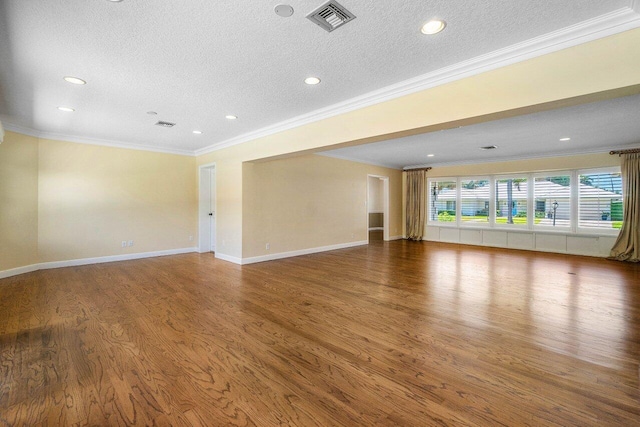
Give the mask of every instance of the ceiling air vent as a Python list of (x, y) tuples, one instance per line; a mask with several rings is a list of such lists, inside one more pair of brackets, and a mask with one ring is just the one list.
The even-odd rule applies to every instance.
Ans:
[(175, 126), (175, 123), (168, 122), (164, 121), (159, 121), (155, 124), (158, 126), (169, 128)]
[(324, 4), (307, 15), (307, 18), (327, 31), (330, 32), (350, 21), (357, 17), (347, 10), (336, 1), (331, 0)]
[(497, 148), (497, 146), (495, 145), (488, 145), (490, 146), (486, 146), (480, 147), (480, 149), (485, 150), (492, 150)]

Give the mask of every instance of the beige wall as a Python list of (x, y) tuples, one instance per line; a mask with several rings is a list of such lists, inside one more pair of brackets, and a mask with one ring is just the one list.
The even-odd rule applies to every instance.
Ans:
[[(184, 156), (49, 140), (41, 140), (39, 158), (39, 249), (41, 262), (46, 262), (194, 247), (197, 243), (197, 206), (195, 158)], [(122, 240), (134, 240), (134, 247), (121, 248)]]
[[(8, 132), (0, 148), (0, 271), (47, 262), (188, 248), (197, 246), (197, 185), (196, 159), (192, 157), (48, 140)], [(134, 240), (133, 247), (121, 248), (122, 240)]]
[[(390, 236), (401, 235), (401, 171), (316, 155), (306, 155), (300, 157), (257, 163), (245, 163), (243, 173), (243, 258), (363, 241), (367, 239), (367, 175), (372, 174), (390, 177)], [(269, 250), (264, 246), (270, 244)]]
[(0, 146), (0, 271), (34, 264), (38, 263), (38, 142), (37, 138), (18, 134), (6, 131), (4, 142)]

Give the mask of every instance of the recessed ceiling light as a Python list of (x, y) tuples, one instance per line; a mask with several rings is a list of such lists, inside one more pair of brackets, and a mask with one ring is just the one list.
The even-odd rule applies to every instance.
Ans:
[(446, 22), (442, 20), (435, 20), (435, 19), (426, 23), (422, 26), (421, 31), (423, 34), (430, 35), (436, 34), (442, 31), (446, 26)]
[(114, 2), (121, 2), (124, 0), (109, 0), (107, 1)]
[(559, 141), (568, 141), (572, 139), (568, 137), (564, 137), (564, 138), (559, 139)]
[(57, 107), (58, 110), (66, 112), (72, 112), (76, 111), (72, 108), (63, 106), (61, 106)]
[(157, 115), (157, 112), (153, 111), (149, 111), (145, 114), (152, 115)]
[(305, 79), (304, 82), (309, 85), (316, 85), (320, 83), (321, 81), (319, 78), (315, 77), (309, 77)]
[(70, 83), (78, 85), (82, 85), (87, 84), (85, 83), (87, 82), (82, 79), (76, 77), (70, 76), (66, 76), (65, 75), (64, 80)]
[(197, 134), (198, 135), (202, 134), (202, 131), (196, 130), (192, 131), (193, 134)]
[(428, 154), (427, 157), (433, 157), (436, 155), (432, 154)]
[(226, 115), (225, 118), (229, 120), (236, 120), (238, 117), (234, 115)]

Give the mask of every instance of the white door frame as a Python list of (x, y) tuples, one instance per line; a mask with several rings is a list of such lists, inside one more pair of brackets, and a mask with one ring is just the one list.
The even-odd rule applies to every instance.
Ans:
[(367, 227), (367, 243), (369, 243), (369, 177), (377, 178), (383, 181), (383, 229), (383, 241), (390, 241), (389, 218), (389, 177), (387, 176), (368, 174), (367, 177), (367, 194), (366, 213), (367, 217), (366, 221)]
[[(211, 204), (211, 183), (216, 191), (216, 167), (215, 163), (210, 163), (199, 166), (198, 173), (198, 215), (199, 221), (198, 238), (198, 253), (212, 252), (212, 248), (216, 248), (217, 232), (214, 235), (214, 242), (211, 242), (211, 221), (209, 216)], [(214, 207), (213, 212), (213, 230), (216, 231), (217, 223), (217, 203), (215, 199), (213, 202)], [(213, 194), (218, 194), (215, 190)]]

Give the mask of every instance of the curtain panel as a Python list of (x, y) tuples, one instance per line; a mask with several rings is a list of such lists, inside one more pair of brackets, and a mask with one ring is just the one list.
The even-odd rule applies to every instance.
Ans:
[(420, 170), (416, 171), (406, 171), (406, 203), (405, 207), (406, 217), (406, 228), (407, 238), (411, 240), (422, 240), (424, 234), (426, 215), (426, 170)]
[(640, 221), (640, 153), (622, 154), (623, 160), (621, 170), (622, 174), (623, 188), (623, 224), (617, 240), (612, 249), (609, 258), (621, 261), (640, 262), (640, 231), (639, 227)]

